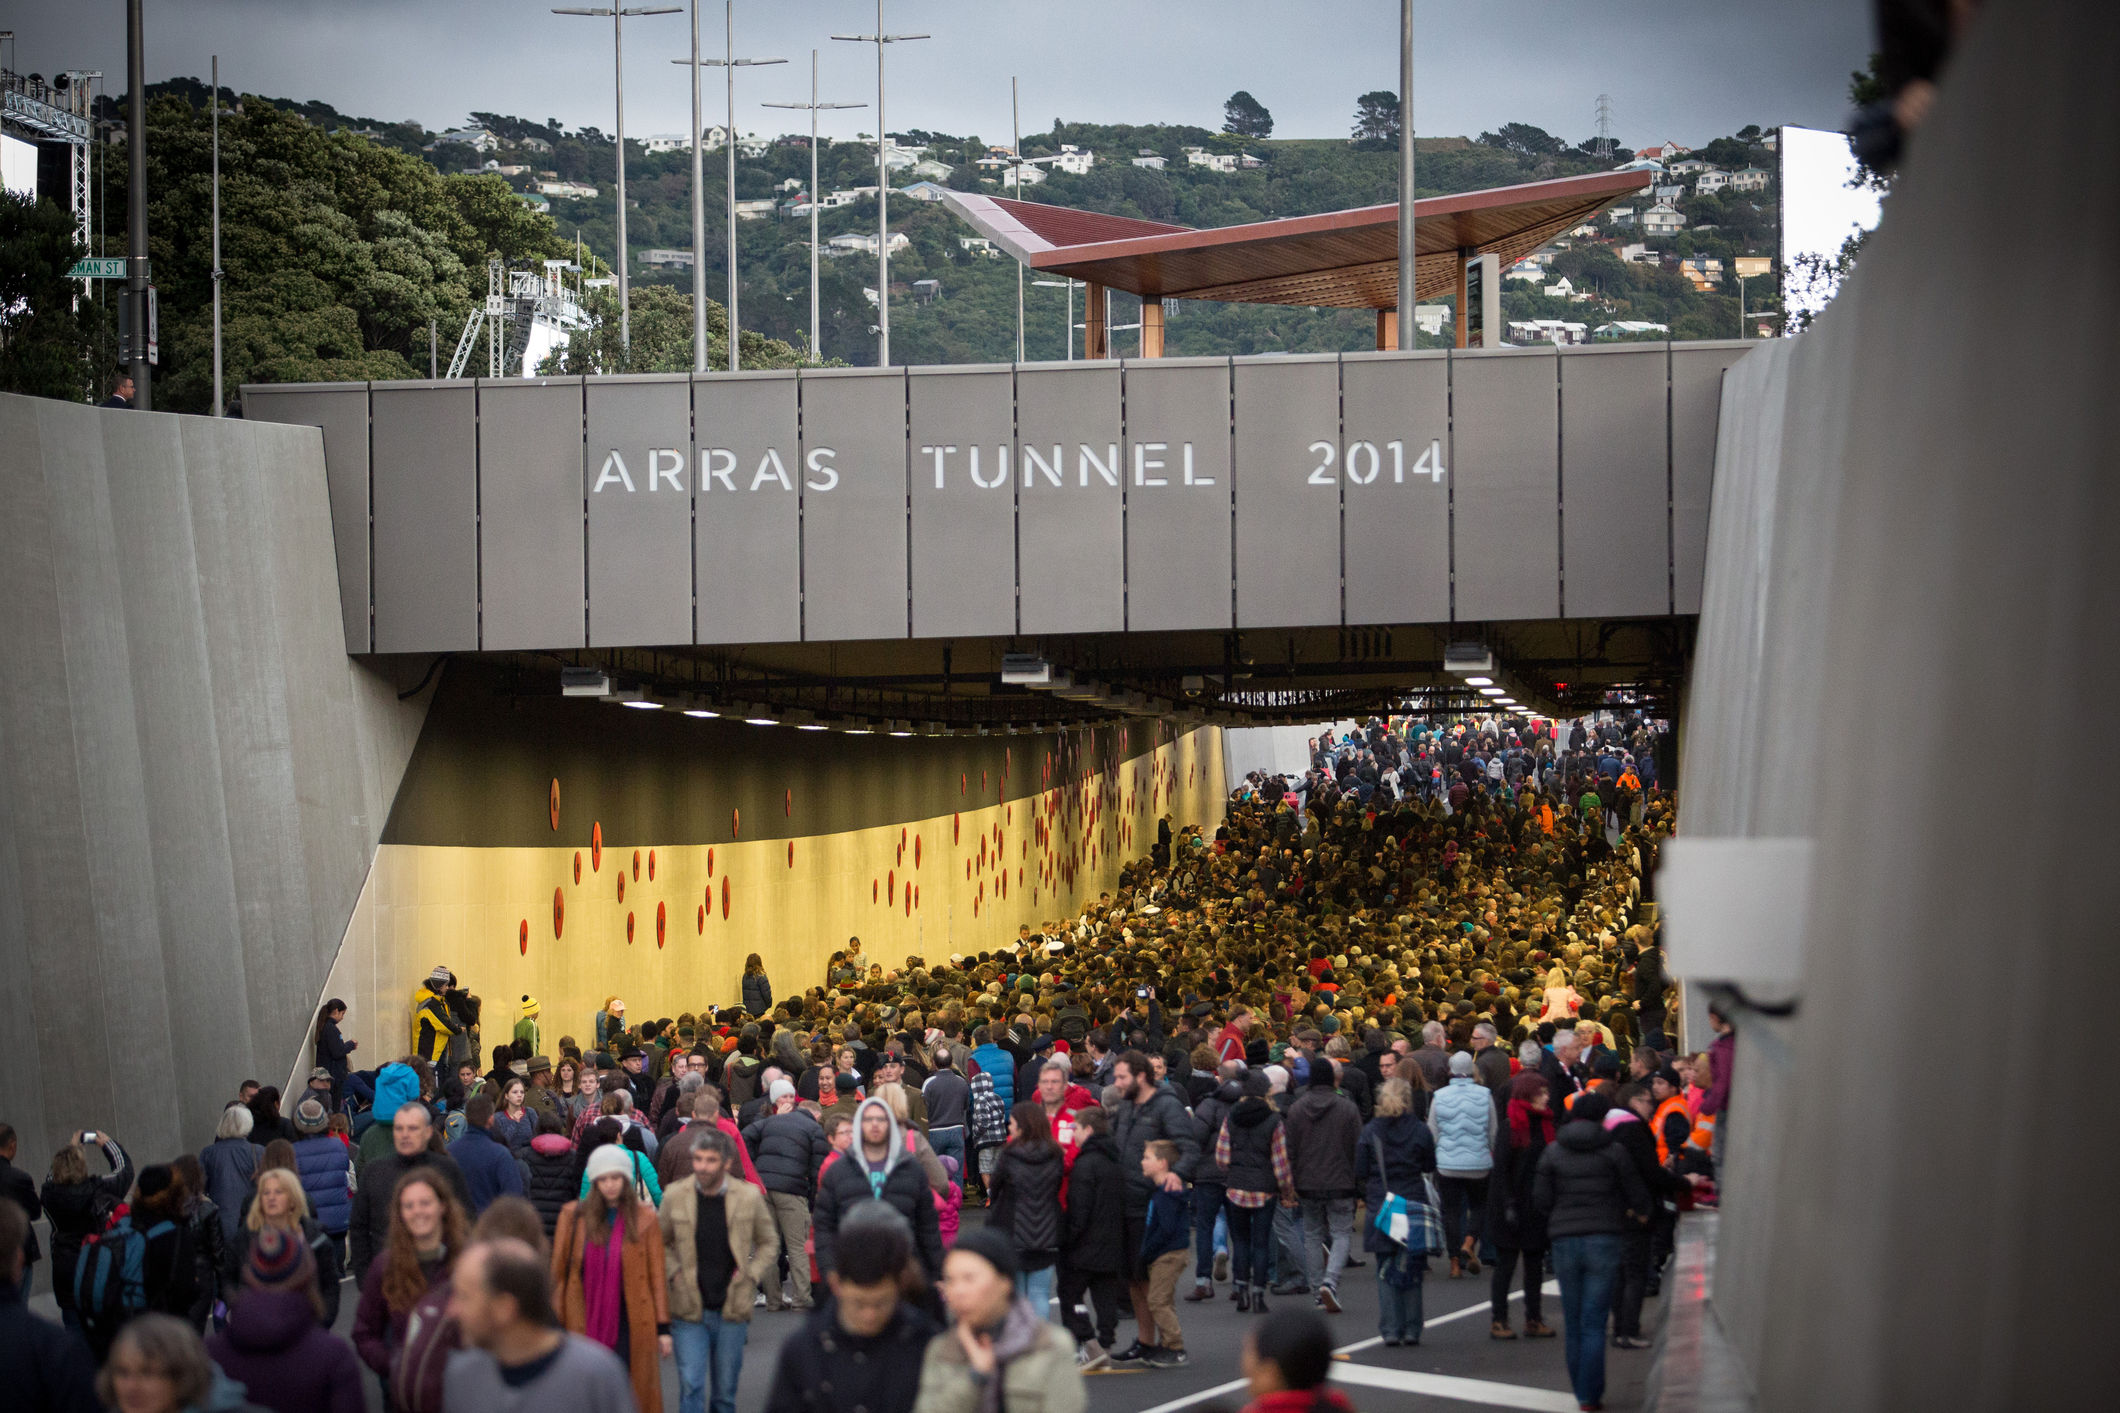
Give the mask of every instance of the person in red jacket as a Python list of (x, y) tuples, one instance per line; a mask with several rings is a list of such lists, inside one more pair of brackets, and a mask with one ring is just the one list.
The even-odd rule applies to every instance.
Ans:
[(1217, 1064), (1231, 1060), (1243, 1060), (1252, 1019), (1248, 1006), (1239, 1005), (1232, 1010), (1229, 1021), (1218, 1034), (1215, 1042)]

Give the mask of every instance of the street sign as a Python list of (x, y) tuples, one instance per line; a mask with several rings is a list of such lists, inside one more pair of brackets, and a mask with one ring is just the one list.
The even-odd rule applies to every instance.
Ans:
[(127, 277), (127, 257), (89, 257), (77, 261), (68, 273), (68, 278), (85, 279), (122, 279)]

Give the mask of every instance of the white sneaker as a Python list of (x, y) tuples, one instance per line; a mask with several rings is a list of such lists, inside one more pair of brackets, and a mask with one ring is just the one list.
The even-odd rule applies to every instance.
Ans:
[(1097, 1341), (1091, 1340), (1077, 1350), (1077, 1362), (1079, 1367), (1085, 1371), (1089, 1371), (1109, 1368), (1111, 1361), (1108, 1353)]
[(766, 1307), (767, 1301), (762, 1291), (756, 1293), (754, 1300), (754, 1308), (762, 1309)]

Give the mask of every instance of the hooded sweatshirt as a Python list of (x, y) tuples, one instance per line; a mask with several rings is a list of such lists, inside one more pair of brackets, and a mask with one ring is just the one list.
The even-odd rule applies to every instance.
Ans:
[(419, 1101), (419, 1082), (417, 1074), (409, 1065), (391, 1063), (378, 1070), (375, 1086), (375, 1098), (370, 1111), (372, 1122), (362, 1133), (358, 1146), (358, 1165), (364, 1167), (370, 1160), (392, 1151), (391, 1126), (397, 1110), (404, 1104)]
[(245, 1290), (230, 1307), (226, 1329), (208, 1338), (206, 1350), (216, 1366), (242, 1387), (248, 1400), (275, 1413), (359, 1413), (365, 1407), (361, 1366), (349, 1343), (319, 1325), (305, 1294), (283, 1290)]
[[(869, 1098), (856, 1107), (853, 1143), (840, 1160), (831, 1162), (821, 1177), (813, 1214), (816, 1260), (820, 1275), (835, 1269), (836, 1241), (840, 1223), (851, 1209), (866, 1201), (883, 1200), (907, 1220), (915, 1237), (915, 1246), (929, 1280), (939, 1279), (943, 1252), (930, 1182), (920, 1163), (909, 1153), (904, 1136), (887, 1103)], [(861, 1124), (871, 1110), (882, 1113), (888, 1126), (883, 1156), (871, 1161), (861, 1137)]]

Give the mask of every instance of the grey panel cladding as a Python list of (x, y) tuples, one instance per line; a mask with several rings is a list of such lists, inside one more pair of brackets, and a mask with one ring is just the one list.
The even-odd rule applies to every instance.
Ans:
[(967, 637), (1644, 616), (1698, 611), (1721, 374), (1749, 345), (1715, 344), (955, 367), (245, 389), (261, 419), (323, 423), (345, 622), (354, 651), (545, 650), (591, 646)]
[(584, 646), (586, 606), (582, 466), (582, 378), (482, 381), (479, 385), (479, 475), (482, 648), (489, 651), (534, 650)]
[(1475, 356), (1452, 356), (1454, 618), (1458, 621), (1551, 619), (1560, 615), (1560, 494), (1557, 350), (1541, 351), (1485, 351)]
[(587, 383), (580, 481), (587, 501), (588, 635), (592, 647), (649, 645), (688, 642), (692, 627), (692, 494), (690, 377), (677, 374), (595, 378)]
[(1337, 477), (1313, 478), (1318, 443), (1336, 449), (1340, 441), (1340, 368), (1337, 356), (1323, 355), (1281, 360), (1244, 360), (1233, 365), (1233, 438), (1234, 558), (1236, 624), (1239, 628), (1307, 626), (1340, 622), (1340, 491)]
[(1230, 363), (1227, 359), (1172, 360), (1130, 362), (1125, 368), (1127, 628), (1132, 631), (1226, 628), (1232, 626), (1231, 589)]
[(374, 649), (381, 653), (450, 651), (476, 647), (478, 622), (476, 390), (470, 382), (424, 381), (376, 387), (372, 390)]
[(1671, 345), (1670, 421), (1673, 593), (1672, 613), (1700, 613), (1708, 534), (1708, 520), (1723, 372), (1754, 347), (1744, 340)]
[(802, 498), (805, 638), (837, 640), (904, 637), (908, 634), (906, 380), (902, 369), (805, 372), (800, 378), (803, 436)]
[(1012, 634), (1015, 628), (1016, 586), (1013, 368), (920, 368), (909, 371), (912, 634), (922, 638)]
[(1563, 548), (1565, 612), (1572, 617), (1639, 617), (1667, 613), (1669, 593), (1667, 517), (1660, 513), (1667, 493), (1665, 418), (1643, 415), (1664, 396), (1668, 362), (1667, 346), (1659, 343), (1564, 351), (1559, 362), (1563, 464)]
[(244, 389), (243, 408), (248, 419), (317, 426), (321, 429), (347, 652), (364, 653), (372, 649), (371, 620), (369, 391), (366, 383), (271, 385)]
[(1017, 377), (1019, 579), (1022, 599), (1019, 628), (1024, 634), (1121, 631), (1125, 628), (1124, 489), (1121, 371), (1115, 362), (1020, 368)]
[(1448, 354), (1349, 354), (1342, 359), (1344, 436), (1332, 445), (1306, 447), (1300, 468), (1307, 485), (1340, 485), (1344, 499), (1345, 623), (1446, 622), (1451, 616), (1450, 494), (1457, 467), (1451, 459), (1451, 370)]
[(801, 508), (795, 484), (801, 467), (796, 376), (793, 372), (757, 372), (694, 378), (692, 394), (696, 443), (696, 622), (693, 641), (704, 643), (786, 642), (801, 638)]

